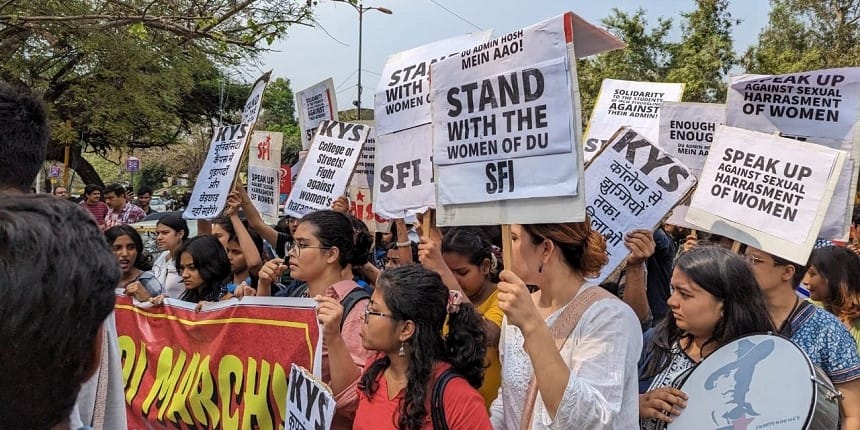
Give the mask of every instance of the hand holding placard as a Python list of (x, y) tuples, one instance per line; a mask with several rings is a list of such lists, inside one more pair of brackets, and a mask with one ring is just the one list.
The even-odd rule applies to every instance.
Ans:
[(498, 295), (498, 306), (505, 314), (509, 323), (517, 327), (525, 334), (538, 327), (547, 327), (541, 318), (525, 284), (513, 271), (505, 269), (499, 275), (500, 281), (497, 285)]

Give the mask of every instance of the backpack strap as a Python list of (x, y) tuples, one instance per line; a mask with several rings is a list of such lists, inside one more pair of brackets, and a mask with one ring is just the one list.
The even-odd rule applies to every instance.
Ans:
[(444, 411), (443, 394), (448, 382), (452, 379), (460, 376), (452, 368), (448, 368), (438, 377), (434, 384), (431, 399), (431, 416), (433, 428), (435, 430), (447, 430), (449, 429)]
[(307, 283), (302, 283), (302, 284), (298, 286), (291, 291), (289, 293), (289, 297), (304, 297), (307, 293), (309, 287)]
[(345, 297), (341, 300), (341, 304), (344, 309), (340, 325), (342, 331), (345, 320), (347, 316), (359, 301), (370, 298), (370, 294), (363, 288), (359, 286), (355, 288)]
[[(576, 295), (557, 318), (550, 328), (552, 336), (559, 351), (561, 350), (571, 334), (586, 311), (596, 302), (605, 299), (618, 299), (613, 295), (599, 286), (586, 287), (589, 285), (585, 283), (581, 288), (588, 288)], [(520, 429), (531, 429), (531, 422), (538, 390), (534, 373), (529, 382), (525, 405), (521, 416)]]

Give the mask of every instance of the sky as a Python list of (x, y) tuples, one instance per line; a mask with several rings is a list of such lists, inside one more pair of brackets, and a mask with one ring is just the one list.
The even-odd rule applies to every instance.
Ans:
[[(681, 13), (694, 9), (694, 0), (664, 0), (649, 2), (629, 0), (596, 0), (563, 2), (555, 0), (371, 0), (364, 3), (364, 7), (383, 7), (392, 10), (391, 16), (375, 10), (366, 10), (363, 17), (362, 67), (362, 108), (372, 108), (373, 97), (385, 62), (389, 55), (438, 40), (483, 29), (493, 29), (493, 37), (531, 25), (569, 10), (596, 24), (615, 8), (631, 14), (641, 7), (645, 10), (649, 25), (654, 26), (660, 17), (673, 19), (672, 40), (680, 40)], [(298, 91), (330, 77), (334, 80), (339, 111), (351, 108), (357, 94), (358, 46), (358, 11), (347, 3), (323, 0), (316, 9), (317, 27), (293, 26), (286, 37), (271, 45), (272, 52), (264, 54), (259, 70), (247, 70), (239, 79), (252, 82), (262, 71), (273, 69), (273, 77), (289, 78), (293, 90)], [(734, 40), (735, 52), (742, 53), (757, 40), (758, 34), (767, 21), (770, 8), (768, 0), (730, 0), (729, 10), (733, 18), (742, 19), (742, 23), (735, 27)]]

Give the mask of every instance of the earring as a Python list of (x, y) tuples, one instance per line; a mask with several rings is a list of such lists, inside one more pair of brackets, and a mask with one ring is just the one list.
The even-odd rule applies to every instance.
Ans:
[(401, 343), (401, 345), (399, 349), (398, 354), (399, 357), (403, 357), (407, 355), (406, 354), (404, 348), (404, 343)]
[(539, 266), (538, 271), (540, 273), (542, 273), (543, 266), (543, 262), (541, 262)]

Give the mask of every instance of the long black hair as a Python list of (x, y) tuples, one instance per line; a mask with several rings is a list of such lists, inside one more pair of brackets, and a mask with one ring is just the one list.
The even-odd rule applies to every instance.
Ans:
[[(682, 254), (675, 263), (675, 268), (681, 271), (695, 283), (723, 303), (723, 316), (717, 323), (710, 338), (700, 347), (704, 349), (709, 343), (716, 343), (717, 347), (724, 345), (746, 334), (774, 331), (761, 291), (750, 268), (743, 258), (727, 249), (717, 246), (700, 246)], [(666, 316), (655, 328), (651, 343), (645, 346), (650, 354), (650, 359), (640, 377), (644, 380), (657, 375), (669, 365), (675, 343), (685, 338), (692, 340), (692, 335), (681, 330), (677, 325), (673, 314), (669, 312)]]
[(120, 237), (127, 236), (131, 239), (137, 252), (136, 258), (133, 264), (133, 266), (140, 270), (145, 271), (151, 270), (152, 266), (147, 261), (144, 251), (142, 239), (138, 232), (132, 227), (128, 225), (118, 225), (105, 230), (105, 237), (109, 246), (113, 247), (113, 243)]
[(373, 243), (373, 238), (366, 224), (358, 218), (352, 215), (347, 215), (351, 222), (354, 233), (354, 246), (349, 256), (349, 262), (354, 268), (358, 268), (364, 265), (371, 260)]
[[(415, 325), (414, 335), (406, 342), (405, 348), (409, 361), (407, 373), (408, 381), (397, 419), (397, 428), (404, 430), (419, 430), (429, 415), (425, 403), (435, 364), (439, 361), (447, 362), (474, 387), (480, 387), (483, 381), (484, 361), (486, 350), (486, 337), (482, 329), (482, 319), (472, 304), (462, 304), (458, 312), (448, 315), (447, 308), (449, 293), (438, 274), (415, 263), (382, 272), (377, 285), (382, 294), (385, 303), (396, 321), (412, 321)], [(374, 361), (361, 377), (359, 387), (369, 398), (378, 388), (377, 378), (391, 364), (387, 356)], [(446, 316), (448, 316), (448, 336), (443, 338), (442, 331)]]
[(846, 248), (833, 246), (814, 249), (810, 259), (809, 266), (814, 266), (819, 275), (828, 283), (828, 294), (824, 301), (825, 308), (832, 313), (844, 320), (851, 320), (849, 314), (860, 311), (860, 257)]
[(470, 264), (481, 267), (485, 259), (491, 262), (489, 277), (491, 282), (495, 283), (499, 282), (498, 275), (501, 269), (498, 259), (496, 258), (494, 246), (486, 236), (482, 229), (470, 227), (456, 227), (447, 231), (444, 236), (441, 247), (441, 253), (452, 253), (459, 254), (466, 257)]
[(193, 262), (204, 282), (203, 286), (193, 289), (187, 289), (180, 295), (180, 300), (197, 303), (203, 300), (208, 301), (217, 301), (221, 287), (225, 284), (231, 272), (231, 267), (226, 252), (218, 239), (210, 235), (206, 235), (193, 238), (184, 243), (177, 251), (174, 261), (177, 271), (181, 276), (180, 263), (183, 253), (189, 253), (192, 257)]

